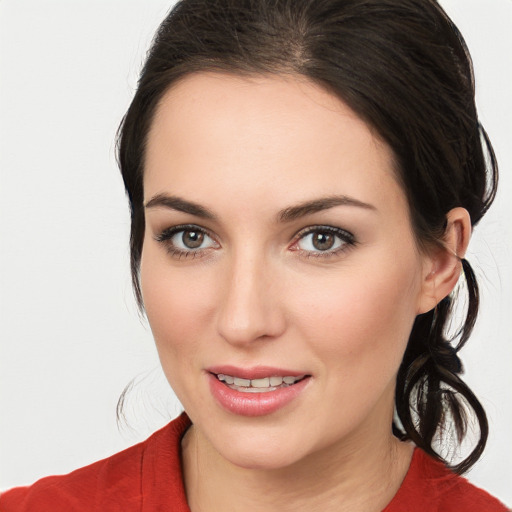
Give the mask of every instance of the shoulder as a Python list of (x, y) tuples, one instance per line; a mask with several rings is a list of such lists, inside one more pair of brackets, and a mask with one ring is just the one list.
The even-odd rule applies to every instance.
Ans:
[(115, 455), (65, 475), (53, 476), (46, 477), (27, 487), (18, 487), (4, 493), (0, 496), (1, 511), (23, 511), (78, 510), (94, 510), (94, 502), (100, 498), (102, 501), (116, 500), (118, 494), (127, 492), (135, 499), (137, 475), (140, 466), (145, 443), (141, 443)]
[(0, 511), (5, 512), (59, 512), (100, 511), (104, 510), (129, 512), (141, 509), (142, 497), (146, 476), (151, 480), (151, 474), (159, 464), (164, 465), (168, 471), (175, 472), (178, 461), (173, 448), (179, 441), (189, 422), (187, 417), (181, 416), (155, 433), (145, 441), (107, 458), (64, 475), (46, 477), (29, 486), (15, 488), (5, 492), (0, 497)]
[(418, 448), (416, 448), (406, 477), (393, 501), (386, 508), (384, 512), (396, 512), (409, 509), (419, 512), (508, 512), (507, 508), (497, 499), (485, 491), (477, 487), (461, 476), (454, 473), (442, 463), (434, 459)]

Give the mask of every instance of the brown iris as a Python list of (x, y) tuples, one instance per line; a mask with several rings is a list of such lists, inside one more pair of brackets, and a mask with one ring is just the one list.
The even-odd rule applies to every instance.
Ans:
[(317, 232), (312, 235), (312, 243), (315, 249), (322, 251), (328, 250), (332, 248), (335, 242), (335, 236), (331, 234), (324, 232)]
[(184, 231), (182, 237), (182, 241), (185, 246), (190, 249), (195, 249), (201, 246), (204, 240), (204, 233), (197, 231), (189, 230), (191, 231)]

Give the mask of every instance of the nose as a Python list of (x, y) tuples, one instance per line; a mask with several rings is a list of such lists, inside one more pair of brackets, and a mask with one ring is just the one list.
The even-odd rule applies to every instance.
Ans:
[(262, 259), (241, 256), (231, 263), (224, 275), (218, 307), (217, 326), (219, 335), (230, 344), (240, 346), (250, 346), (254, 341), (275, 339), (283, 333), (286, 327), (284, 305), (281, 300), (279, 272)]

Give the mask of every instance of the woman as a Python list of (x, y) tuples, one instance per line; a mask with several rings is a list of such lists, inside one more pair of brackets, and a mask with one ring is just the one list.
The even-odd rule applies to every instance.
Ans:
[[(132, 272), (137, 298), (148, 315), (165, 374), (187, 413), (141, 445), (65, 477), (51, 477), (27, 489), (14, 490), (2, 497), (5, 510), (135, 509), (216, 510), (226, 505), (234, 509), (433, 510), (506, 510), (498, 501), (447, 470), (436, 442), (451, 428), (462, 443), (469, 409), (479, 424), (480, 438), (471, 452), (452, 468), (462, 474), (482, 453), (488, 433), (485, 412), (469, 388), (460, 380), (461, 364), (457, 354), (471, 332), (478, 308), (478, 291), (471, 266), (464, 258), (472, 229), (488, 209), (495, 195), (497, 168), (490, 143), (477, 121), (470, 61), (462, 39), (439, 6), (432, 1), (191, 1), (181, 2), (161, 25), (119, 135), (119, 160), (132, 211)], [(468, 286), (468, 312), (458, 335), (451, 344), (444, 333), (453, 303), (453, 290), (462, 272)]]

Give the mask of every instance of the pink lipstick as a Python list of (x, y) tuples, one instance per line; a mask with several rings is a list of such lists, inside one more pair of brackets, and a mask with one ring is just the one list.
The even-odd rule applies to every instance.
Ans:
[(291, 370), (261, 366), (250, 368), (240, 368), (225, 365), (207, 368), (210, 390), (215, 400), (226, 410), (234, 414), (246, 416), (260, 416), (270, 414), (284, 407), (301, 394), (307, 386), (310, 380), (310, 375)]

